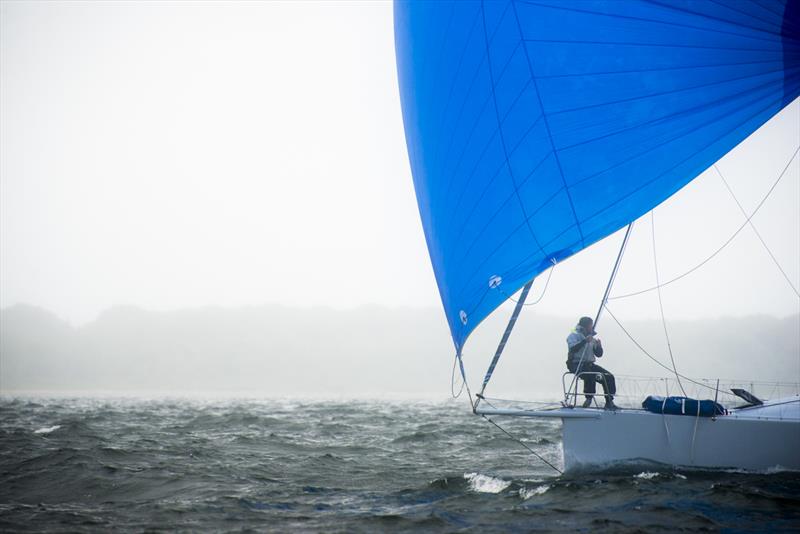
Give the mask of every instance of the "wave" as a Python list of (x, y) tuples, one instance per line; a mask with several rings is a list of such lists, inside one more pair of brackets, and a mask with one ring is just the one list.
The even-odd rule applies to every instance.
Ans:
[(478, 473), (465, 473), (464, 478), (468, 481), (470, 490), (479, 493), (489, 493), (496, 494), (501, 492), (510, 486), (512, 482), (491, 476)]
[(60, 426), (62, 425), (53, 425), (55, 426), (48, 427), (44, 427), (34, 431), (33, 433), (36, 434), (48, 434), (53, 432), (63, 427)]
[(519, 493), (520, 497), (524, 500), (527, 500), (535, 496), (539, 496), (545, 494), (553, 486), (547, 485), (542, 485), (534, 488), (520, 488)]
[[(0, 474), (0, 530), (79, 531), (98, 529), (145, 530), (374, 531), (528, 531), (534, 525), (539, 530), (655, 530), (669, 524), (676, 529), (789, 530), (800, 521), (800, 478), (791, 473), (747, 474), (677, 470), (665, 465), (617, 466), (608, 471), (557, 475), (519, 446), (479, 419), (413, 405), (376, 416), (385, 407), (354, 403), (347, 409), (323, 403), (256, 402), (102, 402), (82, 400), (44, 400), (42, 406), (0, 401), (0, 452)], [(534, 431), (513, 422), (508, 427), (538, 453), (554, 459), (562, 443), (557, 425)], [(70, 513), (52, 513), (56, 504)], [(91, 522), (102, 517), (104, 528)]]

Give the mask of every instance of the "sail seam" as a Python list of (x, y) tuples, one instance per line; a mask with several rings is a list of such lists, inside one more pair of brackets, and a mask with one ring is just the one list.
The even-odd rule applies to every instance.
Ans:
[[(442, 109), (437, 122), (440, 132), (444, 129), (446, 117), (451, 104), (451, 98), (455, 89), (462, 66), (468, 47), (464, 46), (461, 51), (448, 93), (445, 106)], [(448, 40), (456, 7), (455, 2), (451, 7), (451, 11), (445, 36), (442, 41), (439, 57), (436, 66), (440, 67), (446, 46), (445, 44)], [(438, 165), (439, 158), (442, 148), (442, 143), (438, 142), (434, 153), (433, 164)], [(476, 12), (473, 22), (467, 35), (466, 42), (470, 40), (474, 31), (475, 26), (477, 25), (478, 13)]]
[[(714, 4), (725, 8), (758, 21), (775, 26), (779, 30), (781, 26), (781, 23), (772, 21), (756, 16), (752, 13), (748, 13), (734, 8), (731, 1), (728, 4), (722, 3), (716, 0), (707, 0)], [(783, 14), (772, 11), (768, 9), (754, 0), (750, 0), (751, 3), (759, 7), (763, 10), (782, 19), (783, 19)]]
[[(497, 132), (499, 132), (501, 126), (498, 126), (482, 152), (480, 157), (476, 162), (471, 171), (462, 189), (458, 199), (453, 209), (453, 213), (457, 212), (468, 188), (467, 186), (475, 176), (478, 166), (483, 160), (483, 156), (493, 140)], [(509, 156), (513, 155), (530, 132), (535, 127), (539, 120), (540, 116), (532, 123), (511, 150)], [(511, 105), (511, 107), (501, 119), (500, 124), (502, 125), (508, 117), (513, 109), (513, 106), (517, 103), (524, 93), (530, 83), (529, 81), (519, 92)], [(499, 174), (505, 165), (505, 161), (499, 165), (497, 170), (492, 174), (492, 183)], [(450, 219), (445, 234), (449, 233), (452, 229), (454, 218)], [(487, 99), (487, 103), (491, 99), (491, 95)], [(447, 194), (449, 197), (449, 189)], [(475, 124), (477, 125), (478, 119)]]
[[(460, 121), (467, 103), (480, 73), (484, 63), (483, 58), (478, 64), (473, 73), (466, 93), (460, 107), (455, 123), (456, 126)], [(461, 54), (465, 52), (472, 37), (474, 29), (477, 27), (477, 21), (482, 18), (482, 8), (476, 11), (475, 18), (465, 45)], [(445, 156), (445, 161), (449, 156), (453, 143), (456, 138), (456, 131), (455, 127), (449, 140), (447, 152)], [(484, 108), (492, 94), (489, 94), (483, 104), (470, 133), (470, 139)], [(501, 78), (510, 63), (511, 57), (501, 71)], [(447, 186), (446, 193), (448, 195), (453, 182), (452, 177)], [(438, 168), (439, 165), (438, 152), (434, 162), (434, 167)], [(495, 30), (489, 40), (490, 44), (493, 41), (498, 29)], [(457, 161), (460, 161), (466, 149), (466, 146), (462, 151)], [(454, 77), (453, 85), (457, 77), (458, 71)], [(486, 62), (490, 61), (487, 55)], [(449, 106), (449, 96), (447, 105)], [(503, 16), (505, 16), (505, 10)]]
[[(682, 132), (669, 138), (661, 143), (638, 153), (628, 158), (603, 169), (574, 182), (571, 187), (575, 187), (580, 185), (629, 162), (635, 159), (657, 150), (661, 149), (666, 145), (674, 141), (681, 139), (685, 134)], [(692, 114), (703, 110), (699, 107), (658, 119), (651, 124), (653, 124), (686, 114)], [(747, 106), (763, 100), (763, 96), (759, 94), (755, 97), (742, 102)], [(774, 101), (771, 105), (761, 109), (755, 114), (747, 119), (749, 120), (773, 106), (780, 103)], [(740, 97), (747, 94), (743, 92), (735, 95), (729, 102), (738, 101)], [(778, 89), (772, 89), (767, 93), (783, 93)], [(757, 89), (763, 89), (774, 84), (764, 84)], [(729, 115), (725, 114), (716, 119), (715, 122), (728, 116)], [(702, 126), (706, 126), (711, 123), (706, 121)], [(587, 141), (587, 143), (596, 140), (596, 139)]]
[[(655, 0), (643, 0), (646, 2), (673, 11), (703, 18), (737, 26), (742, 28), (746, 28), (756, 32), (769, 33), (769, 30), (766, 30), (752, 26), (733, 22), (717, 17), (712, 16), (705, 13), (682, 8)], [(771, 24), (779, 28), (778, 24), (755, 17), (751, 15), (746, 15), (753, 19), (758, 20), (767, 24)], [(756, 39), (757, 38), (730, 32), (730, 34), (740, 37)]]
[(728, 79), (722, 80), (665, 91), (637, 96), (623, 99), (607, 101), (594, 104), (564, 109), (556, 111), (552, 111), (549, 115), (557, 115), (606, 106), (610, 106), (669, 95), (673, 95), (688, 91), (692, 91), (739, 81), (786, 72), (782, 65), (781, 68)]
[[(783, 13), (780, 13), (776, 11), (770, 10), (767, 6), (756, 0), (748, 0), (753, 4), (759, 7), (763, 10), (775, 15), (779, 17), (783, 17)], [(716, 0), (708, 0), (718, 5), (726, 5), (722, 4)], [(730, 10), (730, 7), (728, 6)], [(744, 12), (739, 12), (742, 13)], [(752, 17), (755, 18), (757, 17)], [(762, 19), (757, 19), (760, 20)]]
[[(692, 11), (660, 2), (656, 0), (644, 0), (645, 2), (683, 13), (687, 13), (690, 15), (710, 20), (715, 20), (729, 24), (733, 24), (741, 28), (745, 28), (764, 33), (769, 33), (769, 31), (758, 28), (755, 27), (728, 21), (717, 17), (713, 17), (706, 13), (701, 13), (697, 11)], [(764, 20), (751, 16), (750, 18), (764, 22)], [(782, 15), (781, 19), (785, 20)]]
[[(779, 58), (760, 61), (737, 62), (695, 65), (687, 65), (667, 67), (647, 68), (625, 70), (607, 71), (596, 71), (573, 73), (545, 75), (538, 75), (539, 80), (543, 80), (578, 77), (609, 76), (619, 74), (632, 74), (652, 72), (660, 72), (710, 68), (756, 65), (771, 63), (778, 63), (783, 64), (782, 56)], [(777, 55), (779, 51), (774, 51)]]
[[(652, 179), (644, 183), (639, 187), (613, 202), (583, 221), (585, 222), (599, 215), (618, 204), (642, 189), (661, 179), (675, 168), (692, 158), (695, 154), (690, 155)], [(520, 230), (524, 223), (522, 223), (514, 228), (511, 232), (477, 267), (466, 281), (470, 282), (475, 276), (485, 262), (489, 261), (496, 251), (498, 250)], [(726, 135), (740, 127), (742, 124), (747, 122), (775, 105), (774, 101), (767, 106), (750, 116), (745, 120), (735, 126), (726, 133)], [(551, 244), (573, 228), (573, 224), (560, 232), (550, 240), (545, 243), (546, 246)], [(522, 264), (534, 257), (534, 254), (530, 254), (516, 264), (518, 265)], [(715, 140), (698, 151), (698, 153), (707, 149), (719, 140)], [(788, 164), (781, 175), (782, 177), (788, 167)], [(652, 288), (644, 291), (650, 291), (656, 288)], [(773, 186), (777, 185), (777, 181)]]
[(651, 43), (628, 42), (622, 41), (603, 41), (581, 40), (549, 39), (540, 39), (524, 38), (523, 42), (533, 42), (563, 44), (578, 44), (601, 45), (649, 47), (684, 49), (682, 48), (735, 51), (756, 52), (774, 52), (778, 50), (777, 45), (781, 42), (776, 40), (776, 47), (770, 48), (746, 48), (717, 46), (699, 45), (687, 45), (673, 44)]
[[(749, 39), (762, 40), (772, 40), (761, 37), (756, 37), (731, 31), (727, 31), (715, 29), (705, 28), (674, 22), (662, 21), (628, 15), (624, 15), (617, 13), (611, 14), (595, 11), (582, 9), (578, 9), (564, 5), (550, 5), (542, 4), (528, 0), (520, 0), (522, 4), (544, 8), (585, 14), (614, 19), (624, 19), (666, 26), (670, 26), (685, 29), (691, 29), (703, 32), (711, 33), (715, 33)], [(769, 31), (748, 26), (722, 19), (713, 19), (729, 25), (747, 29), (756, 32), (772, 35)], [(698, 16), (710, 18), (703, 14), (697, 13)]]
[[(505, 239), (483, 260), (479, 266), (470, 276), (469, 281), (471, 281), (486, 261), (487, 261), (518, 231), (525, 225), (525, 221), (513, 229), (510, 235)], [(558, 189), (541, 205), (534, 211), (531, 217), (533, 217), (546, 206), (564, 190), (562, 189)], [(508, 203), (513, 197), (513, 195), (509, 195), (504, 202), (502, 206)], [(492, 216), (492, 219), (502, 212), (502, 209), (498, 209)], [(477, 240), (473, 240), (468, 251), (473, 247)], [(544, 159), (546, 159), (553, 153), (549, 153)], [(466, 252), (462, 259), (466, 257)]]
[[(562, 181), (565, 194), (568, 200), (578, 233), (582, 244), (585, 244), (585, 240), (570, 191), (569, 191), (564, 173), (557, 150), (554, 143), (551, 130), (538, 85), (526, 44), (522, 44), (530, 77), (533, 81), (541, 113), (544, 117), (544, 121), (545, 127), (548, 137)], [(520, 40), (524, 42), (523, 34), (516, 6), (516, 0), (511, 0), (514, 15)]]
[(488, 72), (490, 79), (490, 87), (493, 99), (496, 118), (505, 160), (515, 193), (517, 199), (524, 218), (524, 222), (528, 229), (536, 245), (545, 256), (546, 254), (534, 232), (527, 215), (525, 207), (518, 190), (517, 184), (514, 177), (514, 172), (509, 161), (509, 154), (506, 145), (496, 98), (494, 76), (492, 70), (492, 64), (486, 27), (485, 12), (485, 2), (482, 0), (481, 7), (483, 22), (485, 42), (485, 49), (487, 57)]
[[(479, 197), (473, 205), (470, 211), (462, 221), (461, 230), (456, 239), (458, 242), (466, 228), (466, 223), (470, 221), (472, 216), (475, 212), (483, 198), (490, 189), (495, 180), (506, 166), (504, 161), (493, 174), (491, 180), (484, 188)], [(548, 152), (519, 183), (517, 187), (521, 188), (525, 185), (541, 166), (553, 153)], [(511, 150), (510, 155), (514, 154), (516, 150), (522, 143), (527, 135), (539, 121), (535, 121), (517, 145)], [(491, 216), (492, 220), (500, 213), (507, 202), (515, 195), (512, 193), (506, 198), (501, 206)], [(475, 240), (488, 227), (488, 223), (475, 237)], [(450, 227), (451, 229), (455, 219), (451, 219)], [(454, 211), (461, 206), (458, 202)], [(530, 215), (535, 215), (536, 211)]]
[[(464, 159), (464, 155), (468, 150), (473, 136), (477, 130), (481, 119), (487, 107), (493, 96), (490, 91), (484, 100), (469, 129), (469, 134), (464, 142), (461, 151), (456, 159), (456, 167), (449, 173), (449, 179), (447, 183), (447, 187), (444, 193), (445, 197), (449, 196), (451, 190), (455, 183), (455, 179), (458, 175), (458, 170)], [(502, 79), (506, 72), (512, 61), (515, 50), (509, 58), (509, 59), (500, 71), (498, 81)], [(453, 142), (456, 138), (457, 129), (455, 129), (448, 144), (450, 148)], [(486, 150), (493, 140), (496, 134), (495, 130), (483, 150)], [(509, 110), (500, 122), (502, 123), (507, 117), (511, 110)], [(520, 91), (520, 95), (524, 92), (524, 88)], [(461, 114), (455, 124), (461, 119)], [(448, 148), (447, 158), (450, 154)], [(444, 168), (439, 170), (444, 173)], [(482, 60), (480, 66), (484, 65)], [(467, 98), (464, 99), (466, 104)]]
[(740, 128), (744, 124), (770, 109), (778, 105), (782, 102), (782, 98), (770, 102), (756, 112), (750, 115), (744, 120), (738, 123), (727, 131), (721, 136), (702, 147), (678, 162), (655, 177), (641, 184), (633, 190), (589, 216), (582, 222), (586, 222), (594, 218), (633, 195), (657, 181), (661, 179), (667, 174), (696, 155), (706, 150), (726, 136)]
[[(673, 113), (672, 113), (646, 121), (643, 121), (629, 127), (617, 129), (613, 132), (561, 147), (560, 150), (565, 151), (579, 146), (583, 146), (599, 140), (604, 139), (639, 128), (646, 126), (652, 126), (669, 121), (678, 117), (686, 116), (698, 113), (713, 107), (709, 104), (702, 104)], [(755, 91), (774, 92), (779, 89), (772, 88), (776, 82), (770, 81), (748, 89), (747, 91), (741, 91), (728, 96), (727, 101), (731, 103), (753, 93)], [(619, 163), (603, 169), (581, 179), (572, 184), (572, 187), (595, 177), (628, 161), (634, 158), (630, 158)], [(749, 103), (754, 103), (762, 100), (762, 95), (745, 100)], [(645, 150), (632, 157), (637, 157), (658, 148), (659, 146)], [(679, 139), (682, 135), (677, 135), (670, 138), (669, 141)]]

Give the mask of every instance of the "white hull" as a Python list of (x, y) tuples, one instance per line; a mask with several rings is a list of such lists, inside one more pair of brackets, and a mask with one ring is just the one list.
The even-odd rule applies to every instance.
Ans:
[[(674, 466), (701, 468), (728, 468), (758, 471), (774, 469), (800, 470), (800, 399), (783, 404), (743, 410), (716, 419), (681, 415), (661, 415), (639, 410), (604, 411), (594, 418), (563, 417), (563, 442), (565, 471), (574, 471), (620, 463), (652, 462)], [(599, 412), (575, 408), (572, 412)]]

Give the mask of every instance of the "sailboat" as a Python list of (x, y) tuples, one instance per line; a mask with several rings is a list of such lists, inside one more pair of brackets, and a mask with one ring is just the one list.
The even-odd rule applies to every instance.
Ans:
[[(469, 392), (472, 411), (478, 415), (561, 419), (563, 426), (563, 458), (566, 471), (626, 462), (647, 462), (699, 468), (800, 469), (800, 397), (794, 395), (765, 401), (742, 389), (739, 408), (700, 414), (700, 401), (664, 397), (662, 409), (605, 410), (575, 406), (582, 376), (564, 373), (564, 401), (554, 407), (499, 407), (486, 402), (485, 391), (536, 277), (608, 236), (626, 231), (594, 323), (603, 313), (634, 223), (699, 176), (800, 95), (800, 0), (730, 2), (674, 0), (644, 0), (565, 2), (558, 0), (441, 1), (433, 2), (397, 0), (394, 7), (396, 60), (407, 147), (423, 229), (462, 379), (466, 382), (462, 353), (473, 329), (518, 291), (518, 301), (478, 393)], [(667, 403), (680, 402), (684, 413), (666, 410)], [(799, 156), (796, 149), (783, 172)]]

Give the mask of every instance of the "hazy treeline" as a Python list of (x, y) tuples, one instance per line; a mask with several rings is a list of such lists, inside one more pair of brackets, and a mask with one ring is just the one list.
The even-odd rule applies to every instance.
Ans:
[[(0, 391), (7, 393), (20, 390), (133, 392), (142, 391), (178, 394), (185, 392), (235, 392), (264, 395), (363, 395), (402, 394), (448, 396), (453, 350), (442, 313), (434, 309), (398, 309), (363, 307), (348, 311), (323, 308), (302, 309), (277, 306), (189, 309), (170, 312), (152, 312), (130, 307), (112, 308), (85, 326), (73, 327), (43, 309), (19, 305), (0, 311)], [(672, 344), (679, 370), (692, 376), (791, 381), (800, 381), (800, 315), (781, 318), (758, 316), (747, 318), (669, 322)], [(519, 323), (491, 385), (491, 393), (547, 397), (558, 393), (565, 360), (565, 339), (575, 319), (544, 316), (530, 312)], [(665, 371), (649, 361), (609, 319), (601, 333), (607, 354), (600, 363), (620, 375), (667, 375)], [(482, 324), (464, 352), (471, 383), (480, 382), (507, 318), (500, 312)], [(660, 321), (626, 321), (625, 325), (642, 345), (663, 361), (669, 362)]]

